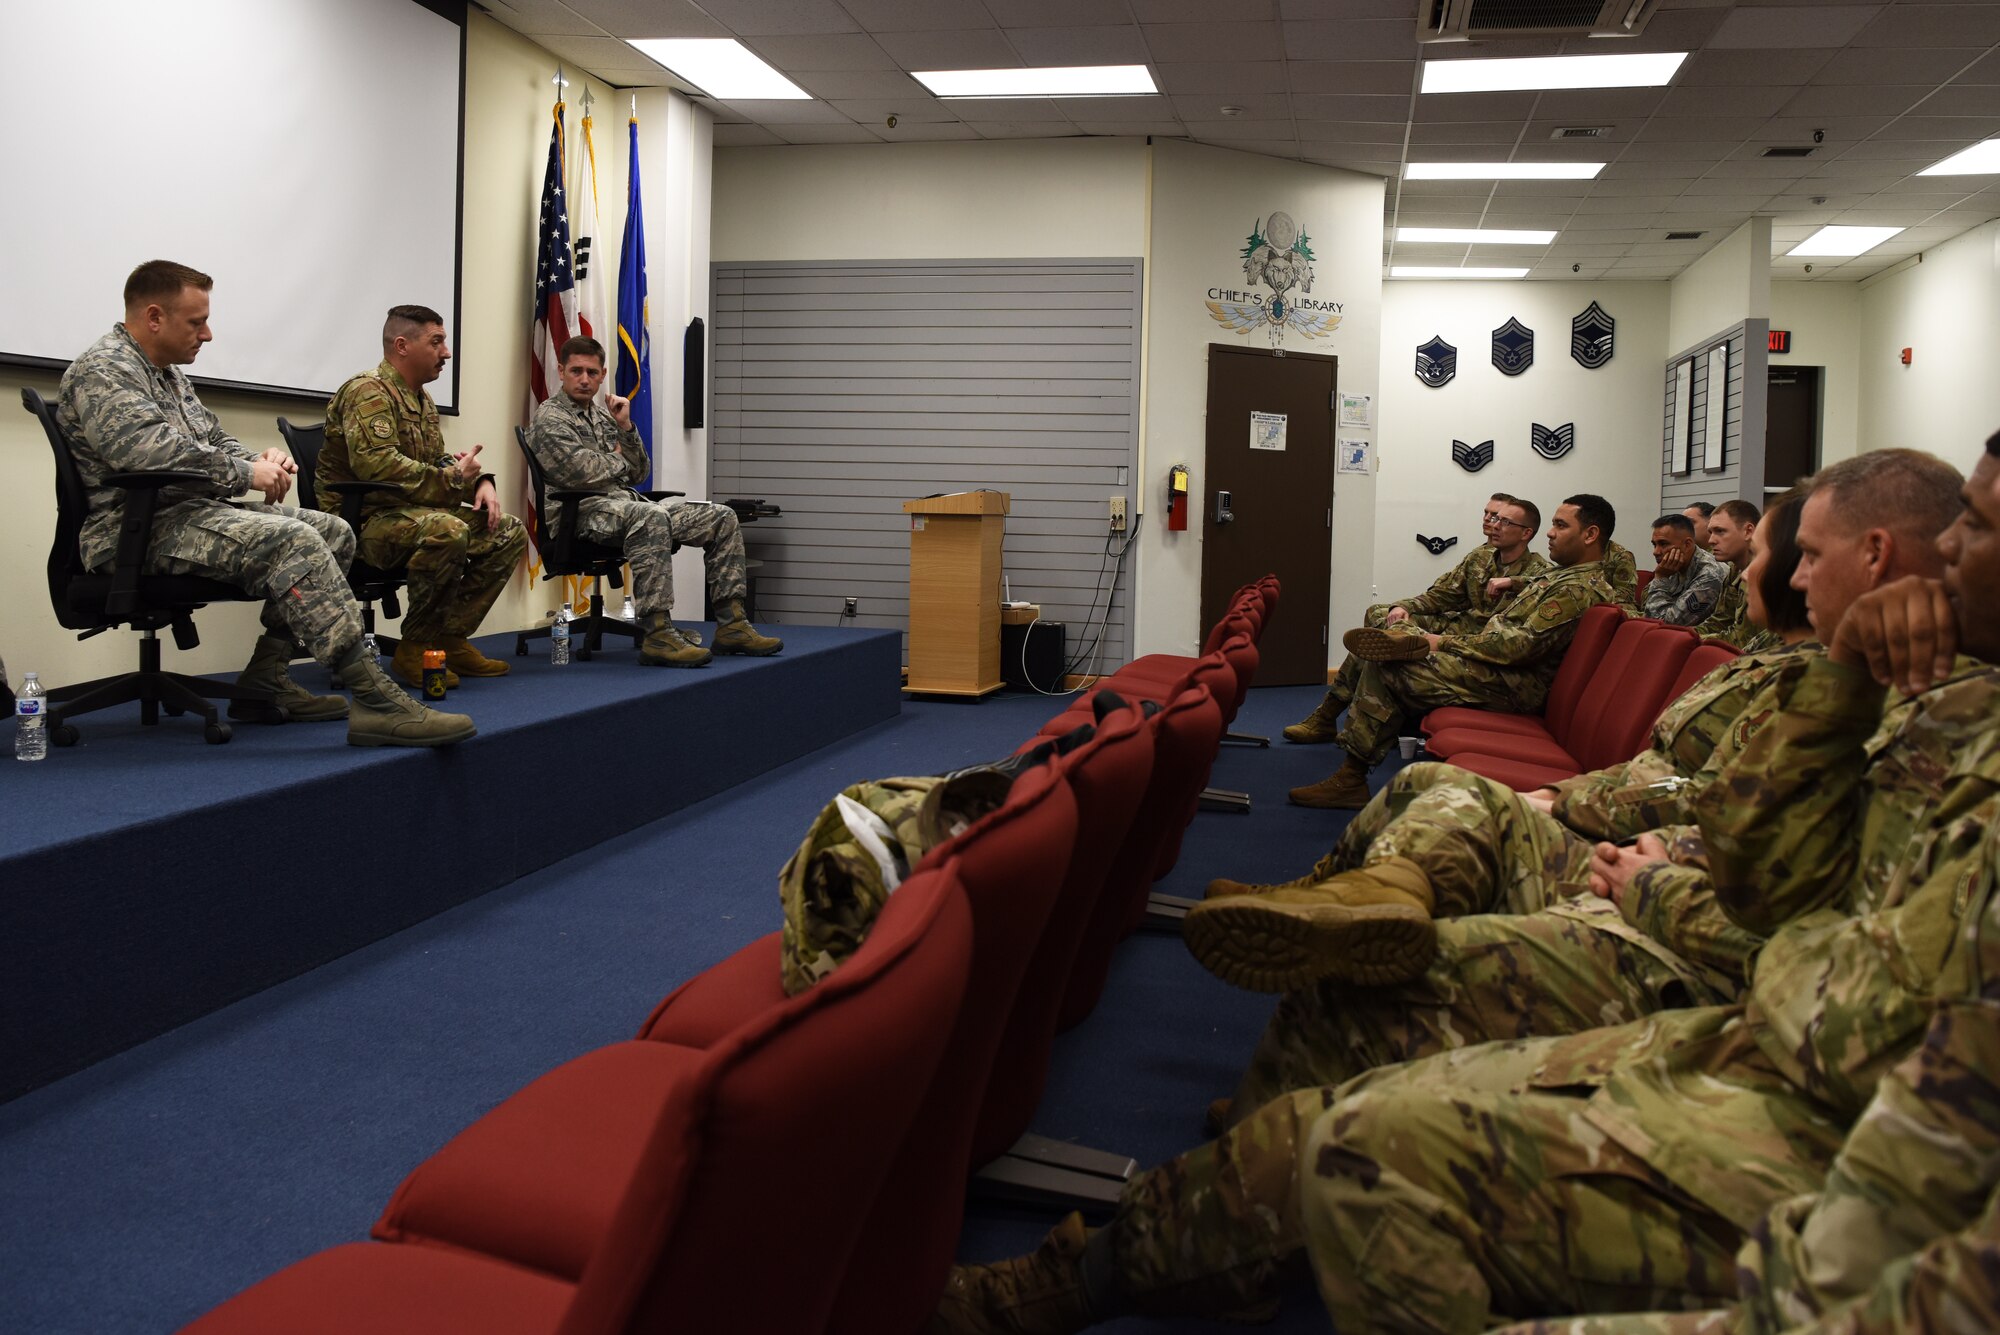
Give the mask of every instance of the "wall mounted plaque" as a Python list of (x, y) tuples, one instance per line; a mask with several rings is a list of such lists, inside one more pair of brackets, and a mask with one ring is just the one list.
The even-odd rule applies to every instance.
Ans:
[(1534, 358), (1534, 336), (1531, 330), (1512, 317), (1492, 333), (1492, 363), (1502, 373), (1511, 376), (1519, 376), (1532, 365)]
[(1571, 354), (1576, 361), (1587, 369), (1600, 369), (1611, 360), (1614, 352), (1615, 320), (1606, 313), (1597, 302), (1593, 302), (1572, 320)]
[(1546, 459), (1553, 461), (1562, 458), (1575, 447), (1575, 429), (1573, 423), (1553, 428), (1546, 427), (1538, 423), (1531, 423), (1531, 447), (1535, 453)]
[(1432, 388), (1441, 388), (1455, 377), (1457, 349), (1443, 340), (1441, 336), (1435, 336), (1432, 340), (1416, 348), (1415, 375), (1421, 382)]
[(1452, 459), (1467, 472), (1478, 472), (1491, 463), (1495, 456), (1495, 442), (1490, 439), (1474, 446), (1455, 439), (1452, 443)]

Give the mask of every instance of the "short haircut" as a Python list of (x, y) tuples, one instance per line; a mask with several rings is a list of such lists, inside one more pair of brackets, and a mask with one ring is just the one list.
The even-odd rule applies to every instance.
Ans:
[(566, 364), (573, 358), (579, 356), (595, 357), (601, 365), (606, 363), (606, 353), (601, 343), (591, 337), (580, 335), (569, 338), (561, 345), (558, 355), (559, 365)]
[(1760, 522), (1760, 512), (1757, 506), (1748, 501), (1740, 499), (1730, 499), (1717, 506), (1715, 511), (1745, 526), (1754, 525)]
[(1866, 452), (1824, 468), (1811, 479), (1813, 494), (1826, 494), (1830, 516), (1844, 529), (1856, 533), (1879, 527), (1887, 529), (1906, 542), (1929, 544), (1956, 520), (1962, 509), (1961, 489), (1965, 480), (1956, 468), (1933, 455), (1912, 449), (1893, 448)]
[(1508, 497), (1506, 503), (1517, 506), (1524, 510), (1528, 517), (1528, 523), (1531, 530), (1538, 530), (1541, 525), (1541, 515), (1539, 509), (1533, 502), (1521, 497)]
[(1574, 506), (1577, 510), (1580, 523), (1585, 527), (1595, 526), (1599, 529), (1601, 540), (1608, 543), (1612, 536), (1615, 525), (1615, 510), (1609, 501), (1597, 494), (1581, 493), (1563, 499), (1562, 504)]
[(439, 313), (425, 306), (413, 304), (393, 306), (386, 315), (382, 333), (383, 344), (386, 349), (399, 337), (408, 337), (431, 325), (443, 326), (445, 320)]
[(1985, 444), (1986, 453), (1991, 457), (2000, 458), (2000, 431), (1988, 438)]
[(1660, 516), (1652, 524), (1653, 531), (1664, 528), (1672, 529), (1692, 537), (1696, 528), (1691, 518), (1682, 513), (1673, 513)]
[(123, 301), (127, 310), (177, 297), (183, 289), (191, 287), (206, 292), (212, 289), (213, 279), (208, 275), (188, 266), (171, 261), (156, 259), (140, 264), (128, 276), (123, 289)]
[(1704, 519), (1711, 517), (1717, 508), (1716, 504), (1704, 501), (1696, 501), (1687, 504), (1682, 510), (1693, 509), (1699, 511)]
[(1495, 492), (1490, 496), (1489, 501), (1507, 503), (1518, 503), (1517, 498), (1508, 493), (1502, 492)]
[(1780, 633), (1810, 628), (1805, 592), (1792, 587), (1791, 582), (1800, 560), (1797, 536), (1800, 515), (1807, 493), (1803, 488), (1794, 487), (1773, 500), (1757, 524), (1756, 541), (1766, 556), (1758, 587), (1769, 630)]

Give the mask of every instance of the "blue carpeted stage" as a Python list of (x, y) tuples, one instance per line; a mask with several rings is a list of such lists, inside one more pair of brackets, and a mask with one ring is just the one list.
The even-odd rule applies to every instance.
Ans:
[(786, 651), (774, 659), (721, 658), (704, 671), (641, 669), (629, 647), (557, 669), (545, 653), (514, 659), (511, 634), (480, 641), (515, 666), (507, 679), (465, 682), (443, 707), (472, 714), (480, 732), (469, 744), (435, 751), (349, 749), (342, 724), (238, 725), (228, 746), (205, 745), (198, 720), (164, 719), (157, 729), (141, 729), (135, 705), (76, 720), (84, 740), (38, 764), (0, 764), (0, 1100), (8, 1099), (885, 720), (900, 712), (900, 636), (892, 632), (785, 626)]

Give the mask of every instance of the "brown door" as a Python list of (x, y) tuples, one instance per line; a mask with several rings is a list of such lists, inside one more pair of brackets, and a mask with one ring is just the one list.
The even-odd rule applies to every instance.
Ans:
[(1822, 368), (1785, 366), (1768, 369), (1765, 490), (1789, 488), (1800, 478), (1817, 471), (1819, 460), (1819, 410)]
[(1258, 685), (1325, 684), (1327, 663), (1326, 612), (1329, 596), (1337, 359), (1330, 356), (1269, 351), (1213, 344), (1209, 347), (1205, 460), (1202, 477), (1203, 538), (1201, 616), (1204, 632), (1221, 617), (1235, 588), (1272, 572), (1282, 583), (1282, 607), (1261, 638)]

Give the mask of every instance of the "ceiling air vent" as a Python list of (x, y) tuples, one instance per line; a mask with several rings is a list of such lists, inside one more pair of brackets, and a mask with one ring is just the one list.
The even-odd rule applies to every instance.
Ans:
[(1550, 134), (1551, 140), (1564, 140), (1597, 139), (1609, 134), (1613, 127), (1601, 126), (1597, 127), (1559, 127)]
[(1422, 42), (1485, 40), (1515, 37), (1578, 36), (1633, 36), (1641, 32), (1660, 0), (1421, 0), (1418, 10), (1418, 39)]
[(1698, 239), (1706, 234), (1702, 231), (1668, 231), (1664, 238), (1669, 241), (1688, 240)]
[(1803, 158), (1811, 155), (1817, 150), (1812, 146), (1777, 146), (1765, 149), (1761, 155), (1765, 158)]

